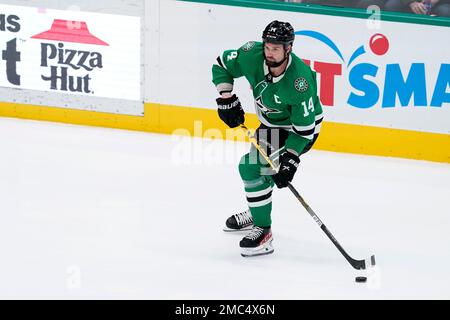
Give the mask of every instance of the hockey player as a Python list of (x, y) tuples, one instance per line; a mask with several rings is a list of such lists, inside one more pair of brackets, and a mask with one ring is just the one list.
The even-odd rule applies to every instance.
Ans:
[(217, 101), (219, 117), (231, 128), (235, 128), (243, 124), (245, 114), (237, 96), (232, 94), (234, 79), (244, 76), (252, 87), (258, 119), (262, 123), (256, 132), (257, 140), (272, 160), (280, 166), (276, 175), (254, 147), (242, 159), (239, 165), (239, 171), (243, 182), (249, 209), (241, 213), (236, 214), (227, 219), (225, 230), (231, 232), (249, 230), (248, 234), (240, 241), (241, 253), (244, 257), (269, 254), (274, 251), (272, 244), (273, 239), (271, 229), (272, 191), (275, 184), (280, 188), (285, 188), (292, 180), (300, 162), (300, 156), (310, 150), (318, 137), (323, 117), (322, 107), (317, 94), (316, 74), (298, 57), (292, 51), (295, 35), (293, 27), (287, 22), (273, 21), (263, 31), (262, 42), (248, 42), (237, 50), (227, 50), (217, 58), (217, 63), (212, 66), (213, 81), (220, 95)]

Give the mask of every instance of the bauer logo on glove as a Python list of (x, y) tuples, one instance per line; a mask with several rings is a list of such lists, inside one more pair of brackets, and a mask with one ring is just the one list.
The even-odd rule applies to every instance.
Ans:
[(235, 94), (228, 98), (220, 98), (216, 99), (218, 107), (218, 113), (221, 120), (231, 128), (235, 128), (244, 123), (245, 119), (245, 113), (242, 108), (241, 104), (237, 96)]

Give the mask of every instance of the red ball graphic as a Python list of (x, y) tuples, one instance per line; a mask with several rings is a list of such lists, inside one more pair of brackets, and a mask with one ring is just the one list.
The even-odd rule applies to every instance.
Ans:
[(384, 34), (377, 34), (373, 35), (370, 40), (370, 47), (373, 53), (377, 55), (383, 55), (388, 51), (389, 47), (389, 42), (386, 36), (382, 35)]

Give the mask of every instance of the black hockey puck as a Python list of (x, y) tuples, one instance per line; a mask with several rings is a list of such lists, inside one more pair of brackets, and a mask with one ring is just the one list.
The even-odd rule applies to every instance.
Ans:
[(359, 283), (363, 283), (367, 281), (367, 277), (358, 276), (360, 277), (356, 277), (355, 280), (355, 281)]

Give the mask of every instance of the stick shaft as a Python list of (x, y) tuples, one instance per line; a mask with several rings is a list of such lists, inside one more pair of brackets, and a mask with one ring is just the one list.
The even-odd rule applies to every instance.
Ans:
[[(289, 181), (288, 187), (293, 194), (323, 231), (349, 263), (356, 269), (366, 269), (365, 260), (356, 260), (350, 257), (330, 231), (303, 198)], [(263, 157), (271, 167), (271, 168), (277, 172), (278, 170), (272, 161), (258, 143), (256, 137), (252, 135), (247, 127), (241, 124), (241, 128), (244, 129), (253, 145)], [(374, 260), (374, 257), (371, 258)]]

